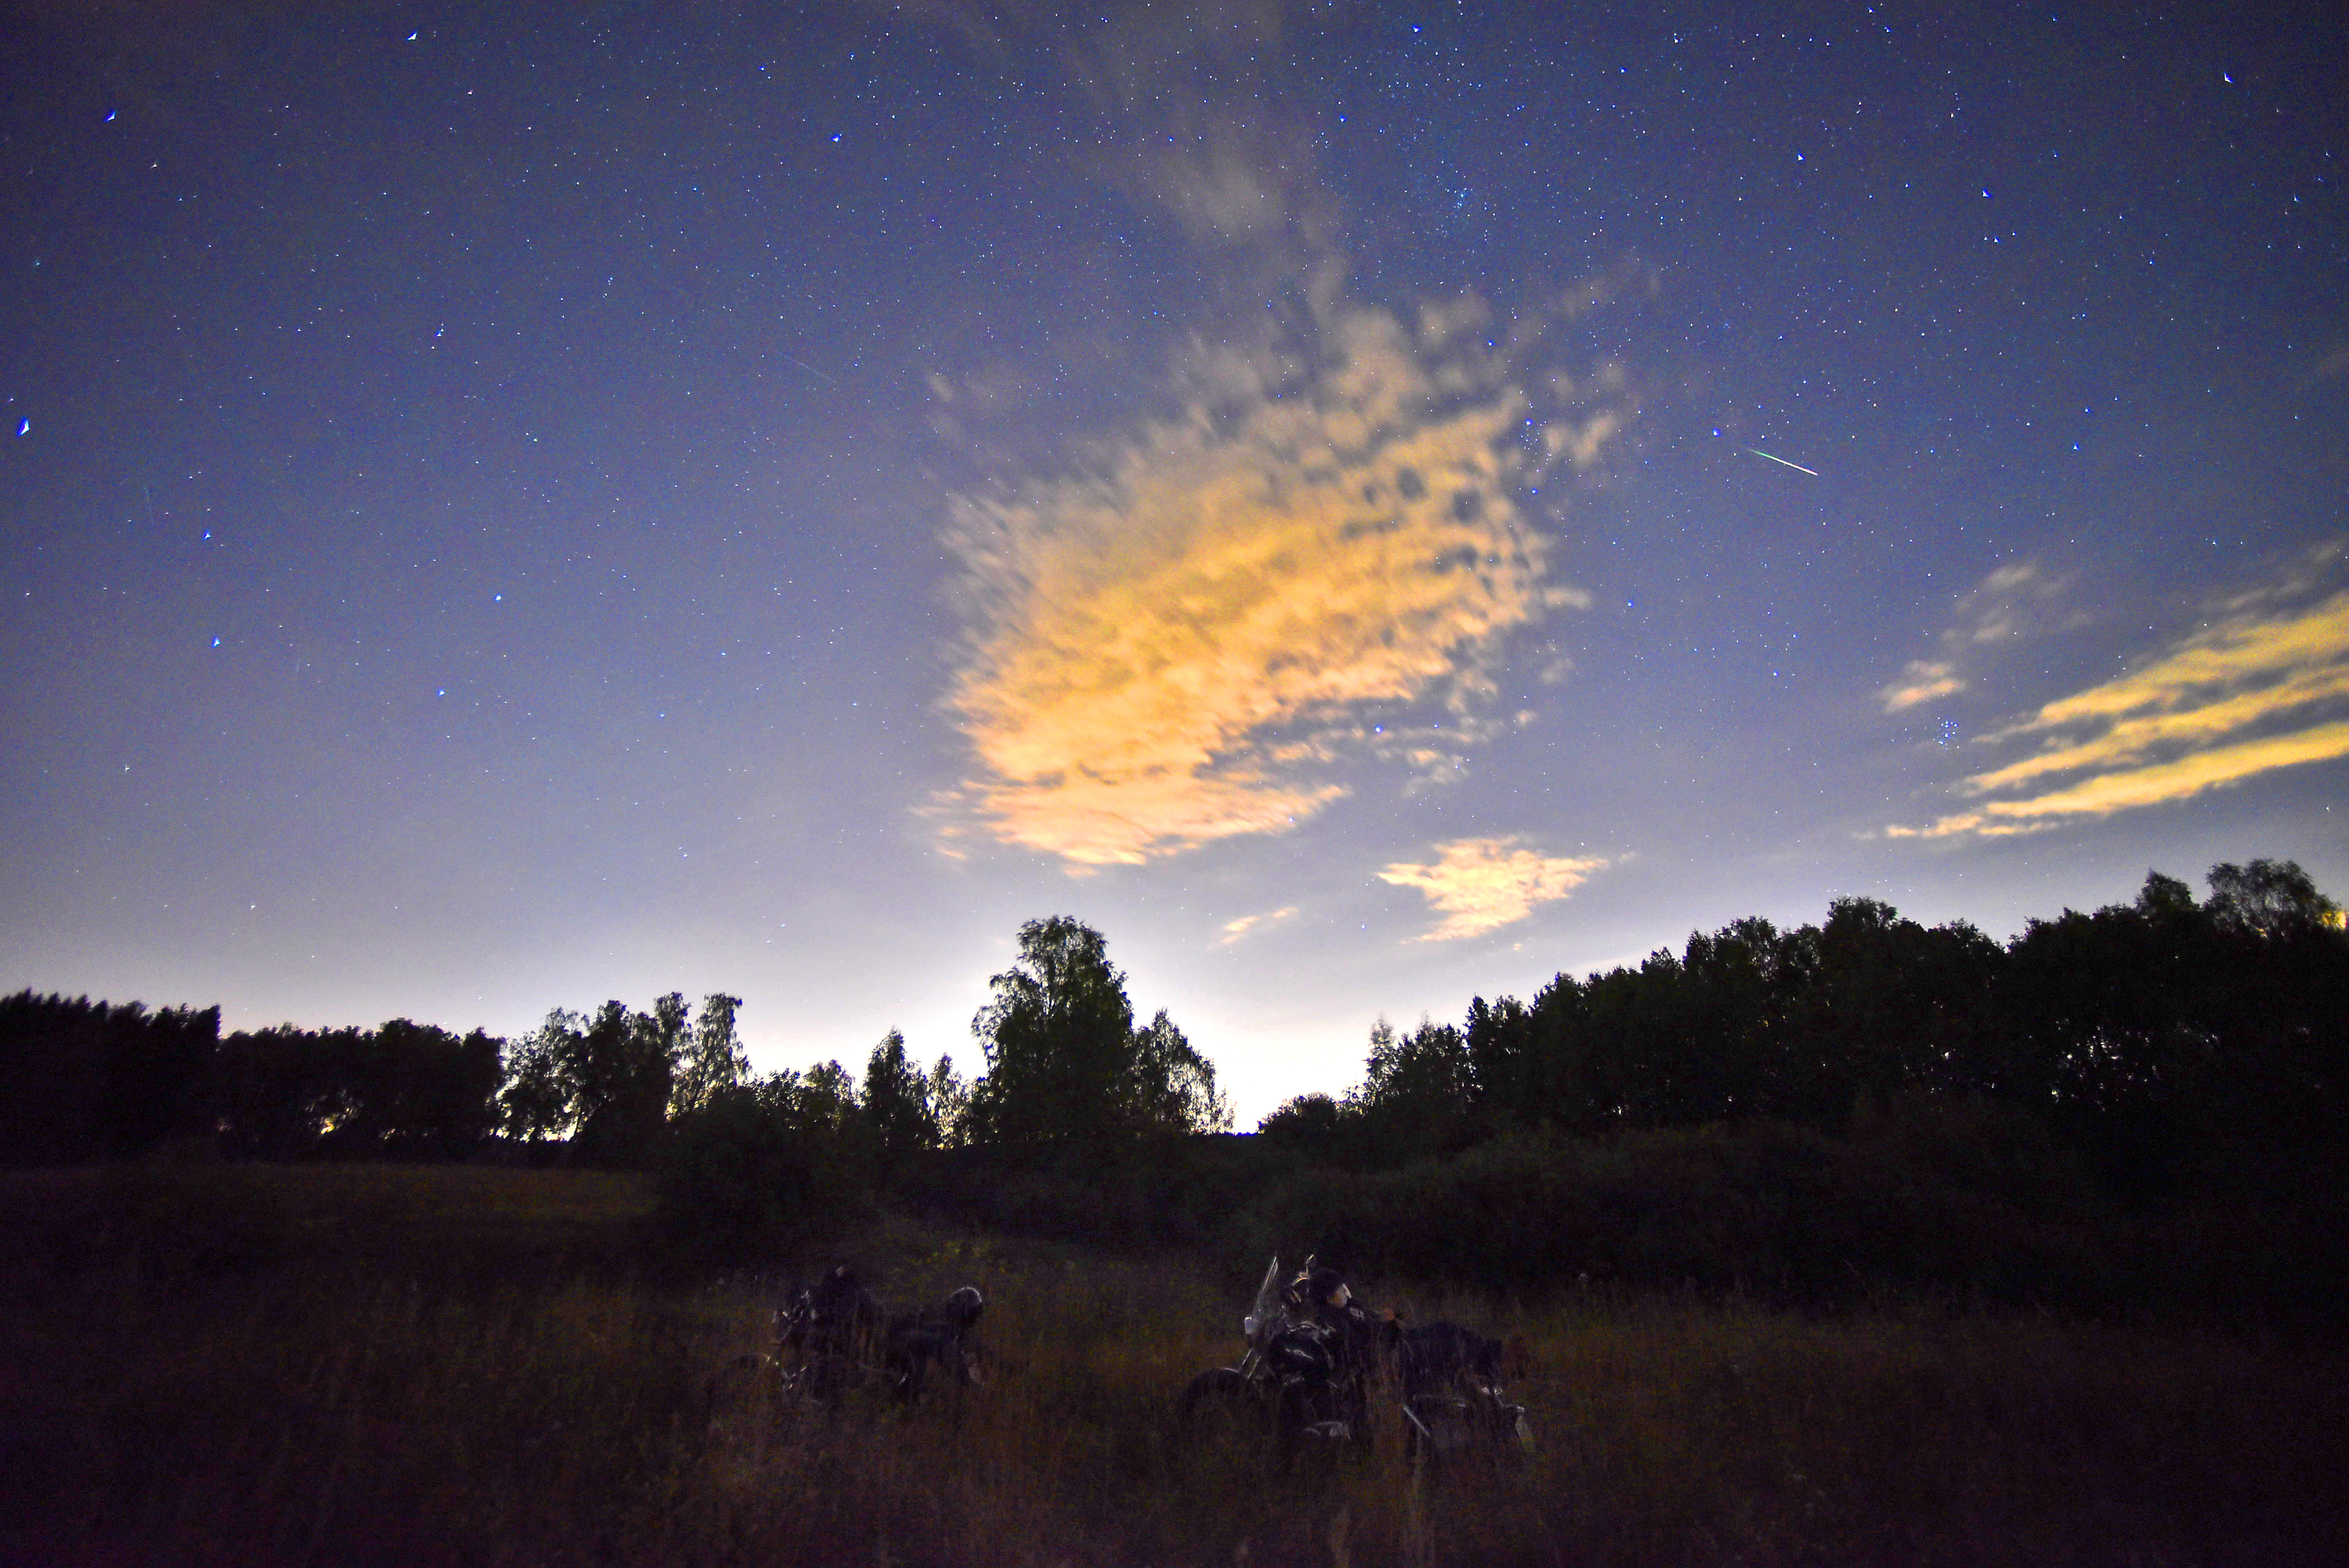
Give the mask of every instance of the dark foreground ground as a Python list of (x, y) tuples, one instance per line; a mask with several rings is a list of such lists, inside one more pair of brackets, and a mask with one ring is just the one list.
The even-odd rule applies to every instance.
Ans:
[(1519, 1386), (1540, 1441), (1530, 1460), (1415, 1472), (1391, 1422), (1352, 1459), (1277, 1473), (1253, 1444), (1200, 1445), (1176, 1424), (1169, 1397), (1195, 1370), (1230, 1357), (1252, 1280), (1178, 1258), (1149, 1262), (883, 1222), (842, 1247), (905, 1303), (974, 1282), (988, 1293), (988, 1385), (916, 1408), (805, 1409), (729, 1363), (768, 1347), (774, 1282), (664, 1282), (642, 1263), (649, 1196), (633, 1179), (568, 1172), (452, 1168), (214, 1167), (0, 1176), (0, 1560), (51, 1563), (2298, 1563), (2349, 1561), (2349, 1516), (2337, 1457), (2349, 1449), (2349, 1360), (2337, 1345), (2210, 1331), (2139, 1329), (1921, 1303), (1810, 1317), (1719, 1299), (1591, 1293), (1495, 1301), (1370, 1282), (1372, 1301), (1526, 1336), (1534, 1369)]

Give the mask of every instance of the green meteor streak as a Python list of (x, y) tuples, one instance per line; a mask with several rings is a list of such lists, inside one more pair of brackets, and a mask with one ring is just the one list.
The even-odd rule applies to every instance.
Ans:
[(1820, 477), (1817, 472), (1753, 448), (1744, 448), (1744, 450), (1754, 455), (1814, 477)]

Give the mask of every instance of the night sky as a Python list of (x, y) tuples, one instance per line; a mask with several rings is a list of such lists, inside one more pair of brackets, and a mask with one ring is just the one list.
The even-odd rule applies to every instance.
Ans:
[(20, 6), (0, 42), (0, 986), (223, 1007), (228, 1027), (414, 1019), (518, 1033), (555, 1006), (732, 991), (759, 1067), (863, 1058), (885, 1028), (978, 1067), (968, 1023), (1024, 919), (1067, 912), (1102, 929), (1143, 1014), (1164, 1006), (1216, 1065), (1246, 1127), (1288, 1094), (1352, 1082), (1373, 1021), (1437, 1019), (1754, 914), (1800, 924), (1849, 893), (2007, 937), (2029, 917), (2129, 898), (2145, 875), (2272, 855), (2349, 892), (2349, 36), (2325, 6), (2113, 15), (2116, 7), (696, 5)]

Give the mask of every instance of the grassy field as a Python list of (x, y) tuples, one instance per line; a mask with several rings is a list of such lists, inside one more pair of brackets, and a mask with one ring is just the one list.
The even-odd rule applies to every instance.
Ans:
[(906, 1303), (973, 1282), (988, 1294), (987, 1386), (906, 1411), (874, 1403), (828, 1412), (782, 1399), (771, 1379), (731, 1364), (769, 1348), (772, 1282), (664, 1284), (630, 1269), (649, 1200), (631, 1179), (551, 1171), (219, 1168), (5, 1177), (0, 1190), (0, 1559), (59, 1563), (2292, 1563), (2349, 1560), (2337, 1454), (2349, 1450), (2349, 1360), (2336, 1348), (1918, 1307), (1813, 1319), (1717, 1301), (1586, 1294), (1488, 1302), (1367, 1281), (1372, 1301), (1526, 1336), (1535, 1370), (1518, 1387), (1541, 1441), (1528, 1461), (1414, 1472), (1390, 1423), (1355, 1457), (1279, 1471), (1255, 1444), (1200, 1445), (1175, 1422), (1169, 1397), (1194, 1371), (1232, 1356), (1250, 1279), (1024, 1243), (945, 1237), (888, 1220), (841, 1248)]

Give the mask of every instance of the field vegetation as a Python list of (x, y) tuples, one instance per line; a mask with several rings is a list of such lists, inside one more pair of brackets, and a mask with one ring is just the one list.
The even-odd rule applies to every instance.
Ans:
[(211, 1167), (7, 1177), (2, 1555), (53, 1563), (2300, 1563), (2343, 1559), (2349, 1530), (2333, 1457), (2349, 1447), (2339, 1349), (2180, 1326), (2142, 1328), (1912, 1300), (1809, 1314), (1728, 1295), (1589, 1286), (1507, 1296), (1366, 1280), (1375, 1303), (1526, 1337), (1532, 1369), (1516, 1386), (1540, 1440), (1529, 1459), (1412, 1468), (1390, 1418), (1358, 1455), (1282, 1467), (1263, 1441), (1203, 1439), (1176, 1420), (1171, 1396), (1194, 1371), (1232, 1356), (1252, 1276), (1185, 1254), (1154, 1259), (951, 1235), (885, 1214), (854, 1246), (891, 1301), (915, 1303), (973, 1282), (988, 1294), (986, 1384), (905, 1409), (876, 1395), (832, 1411), (785, 1397), (771, 1370), (737, 1362), (769, 1353), (780, 1278), (664, 1279), (647, 1266), (648, 1186), (594, 1172), (365, 1167), (332, 1170)]
[[(751, 1075), (728, 995), (557, 1012), (517, 1042), (415, 1024), (220, 1033), (218, 1012), (17, 994), (0, 1011), (0, 1560), (52, 1563), (2293, 1563), (2349, 1559), (2337, 1459), (2349, 1436), (2349, 941), (2337, 908), (2289, 863), (2215, 867), (2207, 899), (2156, 873), (2131, 903), (2035, 923), (2003, 947), (1961, 923), (1928, 930), (1862, 898), (1793, 931), (1744, 920), (1644, 962), (1373, 1035), (1358, 1085), (1296, 1099), (1238, 1136), (1209, 1064), (1165, 1014), (1138, 1023), (1100, 934), (1067, 918), (1033, 921), (973, 1023), (983, 1071), (915, 1063), (893, 1031), (864, 1064)], [(1188, 1428), (1174, 1399), (1191, 1375), (1237, 1355), (1239, 1317), (1270, 1253), (1337, 1264), (1371, 1304), (1524, 1340), (1533, 1454), (1411, 1464), (1392, 1398), (1339, 1457), (1282, 1455), (1262, 1432)], [(986, 1293), (984, 1386), (823, 1407), (790, 1392), (771, 1358), (786, 1286), (847, 1260), (902, 1309), (972, 1283)]]

